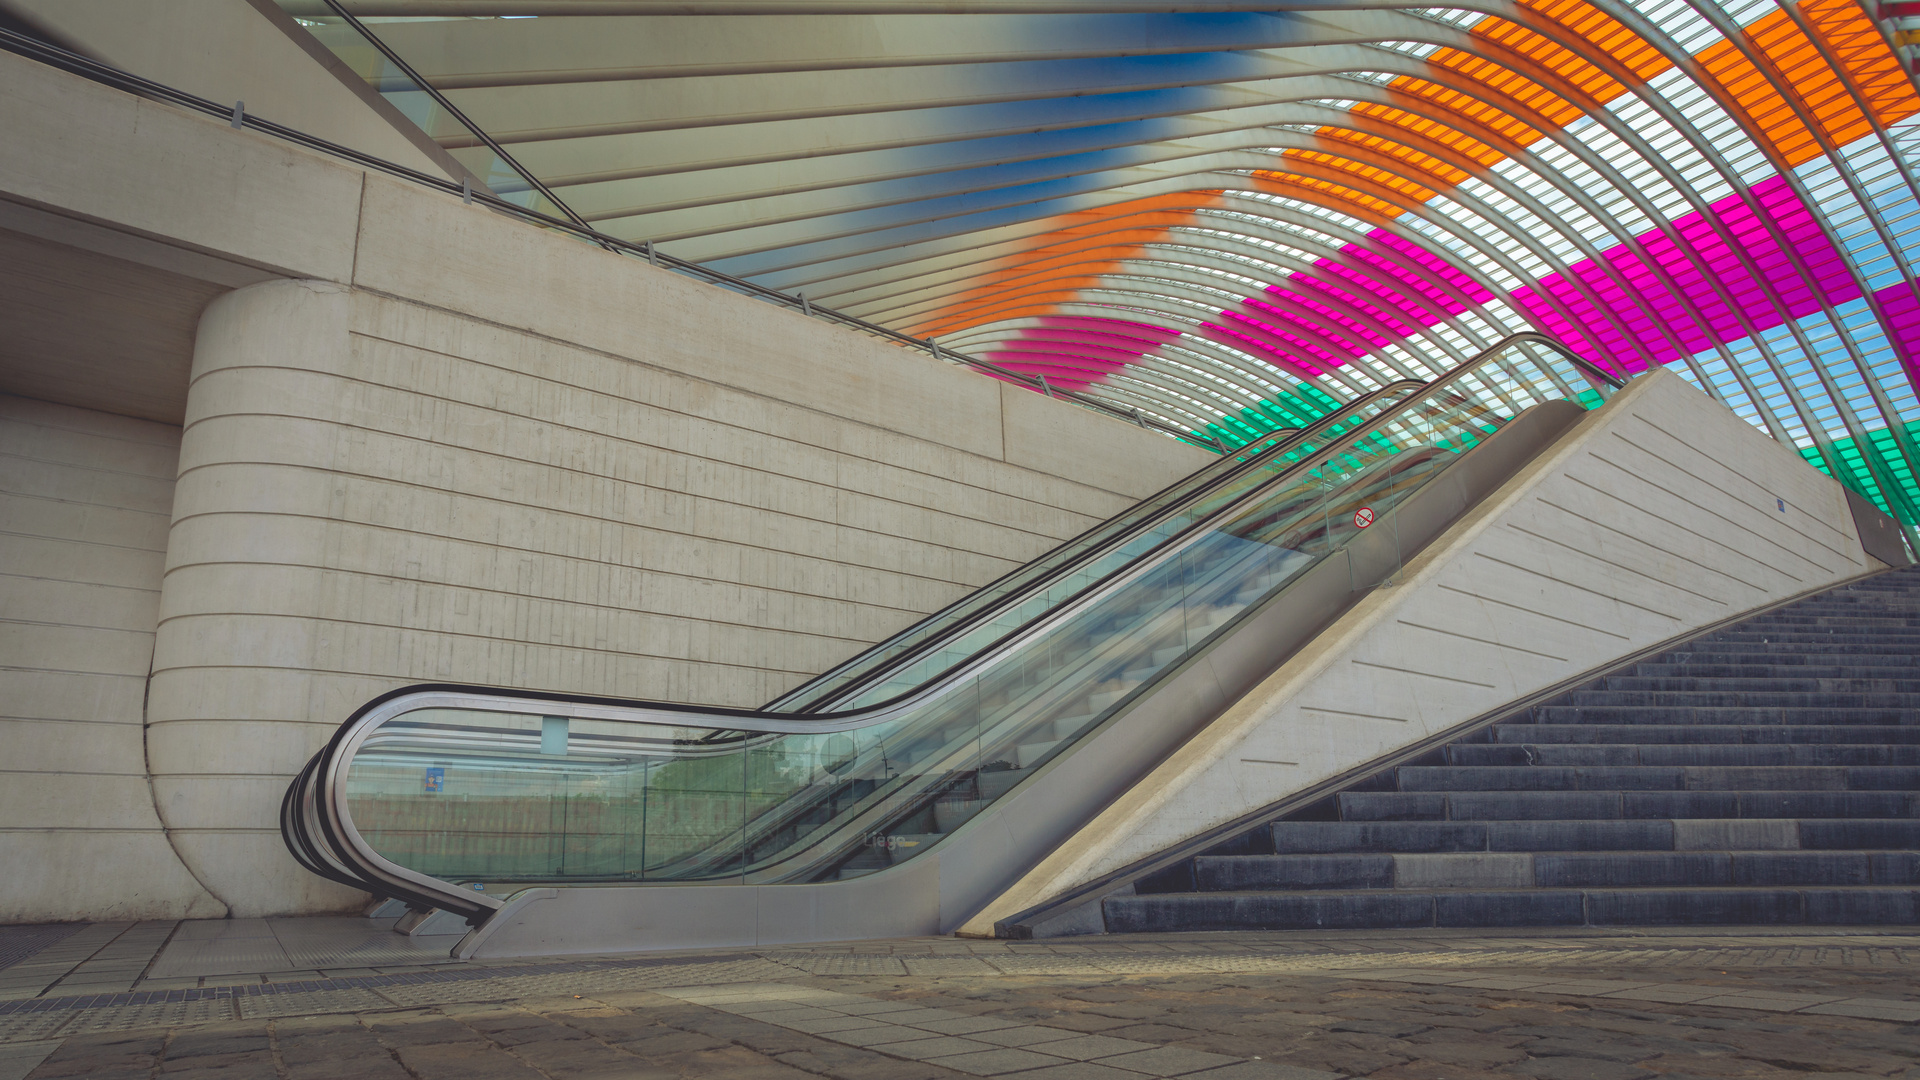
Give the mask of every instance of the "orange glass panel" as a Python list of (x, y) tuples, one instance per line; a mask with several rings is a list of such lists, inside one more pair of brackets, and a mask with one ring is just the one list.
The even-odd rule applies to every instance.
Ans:
[(1517, 24), (1490, 16), (1474, 26), (1472, 36), (1485, 39), (1490, 45), (1511, 51), (1563, 80), (1564, 84), (1590, 99), (1603, 104), (1626, 92), (1626, 86), (1586, 59), (1544, 36)]
[(1315, 133), (1320, 139), (1362, 147), (1393, 158), (1435, 179), (1442, 186), (1458, 184), (1468, 179), (1470, 174), (1434, 156), (1402, 143), (1384, 137), (1336, 127), (1321, 127)]
[(1851, 76), (1875, 119), (1887, 126), (1920, 111), (1920, 95), (1873, 20), (1856, 0), (1803, 0), (1799, 7), (1840, 67)]
[(1369, 102), (1358, 102), (1350, 110), (1355, 114), (1404, 128), (1427, 139), (1448, 147), (1483, 166), (1489, 167), (1503, 160), (1506, 155), (1481, 140), (1458, 129), (1420, 115), (1386, 105)]
[(1920, 99), (1873, 23), (1855, 0), (1808, 0), (1799, 7), (1821, 39), (1857, 83), (1874, 115), (1870, 118), (1844, 84), (1838, 72), (1786, 12), (1776, 12), (1749, 25), (1741, 35), (1768, 60), (1776, 78), (1787, 84), (1788, 99), (1732, 41), (1723, 41), (1703, 51), (1698, 58), (1710, 77), (1718, 81), (1758, 130), (1758, 136), (1776, 148), (1789, 165), (1799, 165), (1823, 154), (1814, 132), (1794, 109), (1795, 104), (1810, 115), (1819, 131), (1839, 146), (1872, 132), (1873, 118), (1885, 125), (1920, 111)]
[(1381, 218), (1392, 219), (1404, 213), (1404, 209), (1389, 202), (1344, 185), (1291, 173), (1261, 170), (1251, 174), (1259, 188), (1273, 194), (1278, 194), (1338, 210), (1365, 219)]
[[(1483, 95), (1496, 101), (1505, 98), (1546, 119), (1554, 126), (1564, 126), (1584, 115), (1584, 110), (1546, 87), (1510, 69), (1478, 56), (1452, 49), (1440, 49), (1428, 57), (1429, 64), (1461, 73), (1484, 86), (1492, 93)], [(1532, 137), (1524, 139), (1508, 134), (1525, 145), (1542, 136), (1529, 127)], [(1394, 86), (1398, 89), (1400, 80), (1395, 80)]]
[(908, 332), (921, 336), (944, 335), (987, 321), (982, 308), (1003, 303), (1010, 287), (1046, 268), (1089, 259), (1087, 248), (1096, 246), (1107, 252), (1104, 261), (1087, 264), (1074, 279), (1062, 279), (1043, 293), (1020, 298), (1017, 311), (998, 313), (999, 318), (1048, 314), (1059, 304), (1076, 298), (1075, 289), (1086, 287), (1149, 244), (1165, 236), (1167, 228), (1192, 221), (1192, 211), (1214, 203), (1218, 191), (1192, 191), (1142, 198), (1057, 216), (1055, 228), (1035, 238), (1019, 253), (994, 259), (991, 268), (974, 277), (971, 284)]
[(1523, 146), (1529, 145), (1542, 137), (1542, 132), (1483, 100), (1432, 82), (1410, 76), (1400, 76), (1388, 84), (1392, 90), (1433, 103), (1444, 112), (1453, 114), (1457, 126), (1498, 136)]
[(1425, 202), (1435, 197), (1436, 191), (1381, 168), (1334, 154), (1298, 149), (1283, 150), (1283, 157), (1349, 173), (1361, 179), (1411, 197), (1418, 202)]
[[(1518, 0), (1521, 5), (1564, 26), (1628, 68), (1638, 79), (1647, 80), (1667, 70), (1672, 65), (1657, 49), (1619, 22), (1582, 0)], [(1476, 33), (1484, 26), (1501, 20), (1487, 19), (1475, 27)], [(1525, 54), (1539, 58), (1534, 52), (1522, 49)], [(1562, 70), (1552, 64), (1545, 64), (1557, 71)]]

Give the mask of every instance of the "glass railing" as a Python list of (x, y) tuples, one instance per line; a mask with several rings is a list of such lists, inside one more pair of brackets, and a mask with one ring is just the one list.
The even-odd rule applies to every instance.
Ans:
[(846, 708), (851, 700), (869, 704), (902, 693), (1070, 598), (1123, 565), (1144, 556), (1204, 516), (1331, 439), (1373, 418), (1425, 385), (1411, 381), (1389, 385), (1329, 413), (1304, 428), (1280, 429), (1242, 446), (949, 606), (761, 707), (766, 712), (812, 712)]
[(1394, 509), (1526, 408), (1559, 399), (1596, 406), (1614, 384), (1539, 338), (1515, 339), (1292, 460), (1260, 468), (1257, 480), (1210, 494), (1177, 531), (1019, 625), (994, 623), (995, 639), (969, 654), (961, 645), (927, 663), (928, 679), (889, 676), (847, 708), (814, 716), (643, 704), (540, 700), (480, 690), (430, 689), (375, 703), (346, 725), (310, 775), (317, 809), (305, 819), (327, 834), (337, 860), (386, 889), (457, 895), (446, 883), (814, 882), (857, 878), (924, 854), (1216, 640), (1364, 533), (1372, 544), (1398, 545)]

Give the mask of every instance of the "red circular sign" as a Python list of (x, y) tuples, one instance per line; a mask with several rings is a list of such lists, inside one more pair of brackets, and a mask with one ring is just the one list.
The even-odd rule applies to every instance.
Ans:
[(1374, 513), (1369, 507), (1363, 507), (1354, 514), (1353, 520), (1356, 527), (1362, 529), (1369, 527), (1374, 521), (1375, 517)]

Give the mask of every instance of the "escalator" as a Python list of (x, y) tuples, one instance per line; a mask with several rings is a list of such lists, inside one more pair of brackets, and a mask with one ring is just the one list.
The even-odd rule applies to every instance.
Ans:
[(652, 946), (838, 939), (946, 931), (966, 917), (1104, 806), (1608, 396), (1620, 384), (1538, 335), (1515, 335), (1435, 380), (1387, 385), (1300, 429), (1269, 433), (757, 710), (722, 709), (459, 686), (410, 686), (363, 705), (306, 766), (283, 800), (282, 828), (293, 855), (313, 873), (425, 910), (451, 911), (475, 926), (460, 954), (606, 951)]

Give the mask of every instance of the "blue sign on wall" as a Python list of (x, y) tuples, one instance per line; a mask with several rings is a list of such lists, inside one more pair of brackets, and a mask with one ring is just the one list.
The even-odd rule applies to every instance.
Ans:
[(428, 792), (438, 792), (442, 790), (444, 781), (444, 767), (428, 767), (424, 773), (424, 790)]

